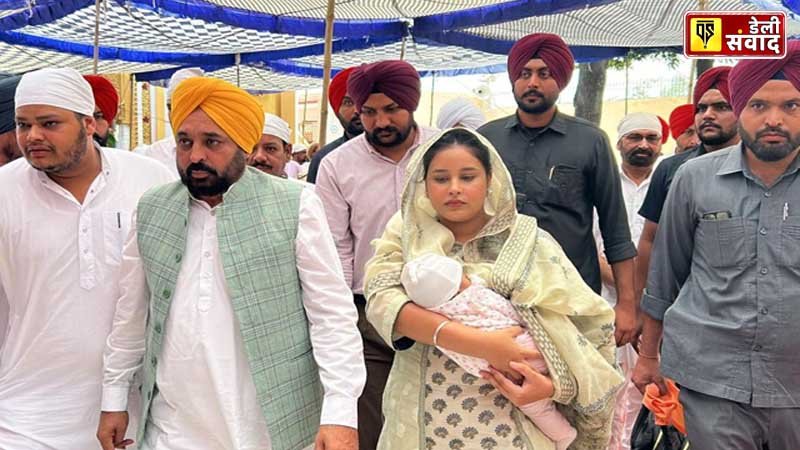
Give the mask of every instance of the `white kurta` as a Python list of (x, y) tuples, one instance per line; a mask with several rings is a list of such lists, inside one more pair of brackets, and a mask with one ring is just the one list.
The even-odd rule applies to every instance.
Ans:
[(8, 312), (7, 325), (0, 320), (0, 407), (0, 449), (7, 450), (88, 450), (101, 448), (95, 436), (100, 412), (103, 349), (111, 327), (115, 303), (120, 294), (118, 285), (122, 246), (130, 224), (130, 217), (141, 195), (150, 187), (172, 181), (173, 177), (159, 164), (131, 153), (112, 149), (101, 149), (102, 170), (91, 186), (82, 205), (72, 195), (41, 172), (32, 168), (24, 158), (0, 168), (0, 291), (5, 291), (5, 299), (0, 298), (0, 310)]
[[(162, 353), (156, 375), (158, 391), (152, 402), (148, 431), (143, 448), (150, 450), (205, 449), (265, 450), (270, 448), (269, 432), (256, 397), (256, 389), (250, 373), (238, 323), (227, 288), (218, 247), (215, 211), (204, 202), (193, 200), (191, 204), (186, 249), (165, 327)], [(315, 358), (319, 366), (324, 395), (321, 423), (357, 427), (357, 400), (362, 391), (366, 376), (361, 339), (356, 327), (357, 315), (327, 223), (321, 201), (308, 187), (301, 195), (296, 243), (296, 260)], [(139, 367), (145, 347), (145, 326), (147, 299), (145, 276), (134, 229), (124, 249), (124, 296), (120, 299), (106, 353), (103, 401), (103, 411), (125, 410), (125, 395), (131, 375)]]
[(176, 155), (176, 143), (173, 136), (169, 136), (149, 145), (140, 146), (134, 149), (133, 152), (153, 159), (159, 162), (172, 172), (176, 179), (179, 178), (179, 174), (177, 170)]

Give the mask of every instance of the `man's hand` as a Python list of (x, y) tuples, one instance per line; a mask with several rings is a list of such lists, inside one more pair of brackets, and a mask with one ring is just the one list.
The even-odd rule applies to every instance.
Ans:
[(127, 412), (107, 412), (103, 411), (101, 415), (97, 433), (97, 437), (101, 445), (103, 450), (113, 450), (116, 448), (123, 449), (127, 446), (133, 444), (133, 440), (129, 439), (125, 439), (125, 435), (129, 420)]
[(665, 383), (660, 371), (658, 359), (640, 356), (637, 361), (632, 376), (632, 380), (634, 384), (643, 395), (648, 384), (655, 383), (659, 390), (661, 395), (666, 395), (668, 391)]
[(638, 315), (634, 308), (628, 307), (623, 307), (618, 303), (615, 307), (615, 339), (617, 347), (621, 347), (627, 344), (636, 344), (641, 330), (641, 326)]
[(317, 436), (315, 442), (314, 450), (358, 450), (359, 446), (358, 433), (356, 429), (350, 427), (338, 425), (321, 425)]

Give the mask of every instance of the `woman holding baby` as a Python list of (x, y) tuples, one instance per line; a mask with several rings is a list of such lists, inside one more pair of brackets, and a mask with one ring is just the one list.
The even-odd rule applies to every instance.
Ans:
[(507, 170), (491, 144), (475, 132), (451, 128), (417, 149), (407, 168), (407, 178), (400, 211), (388, 223), (383, 237), (374, 242), (376, 254), (368, 264), (365, 291), (368, 302), (367, 317), (386, 341), (398, 351), (384, 395), (385, 422), (378, 448), (384, 450), (453, 449), (481, 449), (574, 450), (605, 449), (608, 442), (614, 395), (622, 380), (614, 366), (613, 309), (587, 286), (554, 239), (536, 226), (535, 219), (516, 213), (514, 188)]

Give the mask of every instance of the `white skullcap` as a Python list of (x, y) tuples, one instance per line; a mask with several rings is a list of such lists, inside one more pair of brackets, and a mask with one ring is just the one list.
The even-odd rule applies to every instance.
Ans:
[(292, 154), (295, 154), (307, 151), (307, 147), (301, 144), (296, 144), (292, 146)]
[(177, 86), (183, 81), (187, 79), (196, 77), (200, 77), (204, 76), (204, 69), (193, 67), (195, 68), (186, 68), (175, 71), (168, 82), (167, 95), (167, 101), (170, 101), (173, 93)]
[(401, 281), (409, 298), (415, 303), (425, 308), (431, 308), (436, 307), (452, 299), (457, 293), (462, 281), (463, 271), (461, 264), (454, 259), (440, 255), (430, 254), (425, 254), (405, 264), (401, 274)]
[(94, 95), (90, 85), (77, 70), (69, 68), (46, 68), (24, 74), (20, 80), (15, 93), (15, 108), (30, 105), (47, 105), (64, 109), (88, 116), (92, 116), (95, 109)]
[(441, 107), (437, 119), (437, 127), (443, 130), (459, 124), (467, 128), (474, 130), (478, 128), (486, 122), (485, 115), (470, 101), (463, 98), (457, 98), (448, 102)]
[(285, 120), (273, 114), (265, 113), (264, 116), (264, 124), (262, 134), (268, 134), (280, 138), (285, 143), (291, 143), (289, 125)]
[(662, 137), (662, 125), (657, 115), (651, 113), (639, 112), (635, 112), (629, 114), (622, 119), (618, 126), (618, 139), (620, 139), (631, 132), (635, 130), (643, 129), (653, 131)]

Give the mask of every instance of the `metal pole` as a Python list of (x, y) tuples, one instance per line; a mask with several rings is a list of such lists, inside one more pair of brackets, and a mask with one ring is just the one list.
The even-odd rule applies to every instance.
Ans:
[(431, 88), (430, 101), (429, 122), (429, 126), (433, 126), (434, 106), (434, 99), (436, 74), (433, 71), (431, 78)]
[[(692, 59), (691, 62), (690, 68), (689, 83), (687, 97), (687, 103), (693, 103), (693, 96), (694, 80), (696, 76), (697, 64), (697, 59)], [(708, 6), (707, 0), (698, 0), (698, 10), (702, 11), (706, 11)]]
[(129, 147), (131, 151), (135, 148), (134, 144), (135, 144), (134, 126), (136, 118), (134, 117), (136, 104), (136, 99), (135, 95), (136, 91), (136, 79), (135, 74), (131, 73), (130, 76), (130, 86), (129, 123), (129, 142)]
[(327, 8), (325, 36), (322, 92), (320, 104), (319, 143), (323, 146), (326, 142), (327, 120), (328, 114), (328, 90), (330, 82), (332, 43), (334, 23), (334, 12), (335, 0), (328, 0)]
[(401, 47), (400, 60), (404, 60), (406, 47), (406, 36), (404, 35), (401, 42)]
[(99, 49), (99, 34), (100, 12), (100, 5), (102, 0), (95, 0), (95, 19), (94, 38), (93, 61), (93, 73), (96, 74), (98, 73)]
[(240, 87), (240, 67), (241, 57), (240, 53), (236, 53), (235, 55), (236, 75), (236, 83), (237, 87)]
[(630, 61), (626, 59), (625, 64), (625, 97), (624, 110), (626, 117), (628, 113), (628, 107), (629, 85), (629, 67)]

